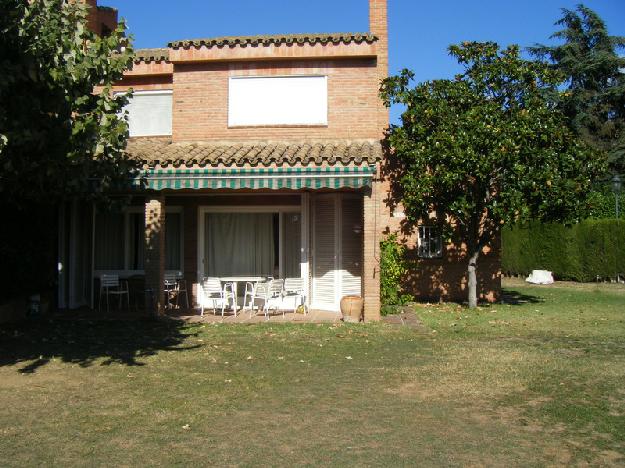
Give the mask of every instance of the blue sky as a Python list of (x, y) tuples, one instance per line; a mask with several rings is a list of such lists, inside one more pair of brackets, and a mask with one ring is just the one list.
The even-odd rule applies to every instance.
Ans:
[[(560, 16), (561, 7), (574, 8), (578, 0), (389, 0), (390, 73), (397, 73), (403, 68), (411, 68), (419, 81), (453, 76), (458, 70), (456, 63), (448, 57), (446, 49), (449, 44), (470, 40), (494, 40), (503, 45), (515, 43), (525, 47), (538, 42), (549, 42), (549, 37), (555, 30), (553, 24)], [(99, 0), (99, 4), (116, 7), (127, 21), (137, 48), (163, 47), (171, 40), (229, 35), (245, 35), (313, 32), (364, 32), (368, 30), (368, 0), (239, 0), (226, 2), (211, 0)], [(611, 35), (625, 35), (625, 0), (588, 0), (583, 3), (598, 12), (606, 22)], [(392, 120), (396, 120), (399, 109), (394, 109)]]

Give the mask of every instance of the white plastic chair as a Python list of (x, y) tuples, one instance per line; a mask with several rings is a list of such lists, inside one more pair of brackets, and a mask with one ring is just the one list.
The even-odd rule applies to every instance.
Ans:
[[(255, 293), (258, 283), (250, 282), (246, 282), (243, 300), (243, 309), (245, 309), (249, 303), (249, 307), (253, 314)], [(249, 302), (247, 301), (249, 297)]]
[(118, 275), (108, 275), (104, 274), (100, 276), (100, 285), (98, 309), (101, 311), (102, 295), (106, 295), (106, 300), (107, 312), (109, 312), (109, 295), (116, 296), (119, 298), (119, 308), (121, 311), (122, 305), (122, 298), (125, 294), (127, 301), (127, 306), (130, 310), (129, 301), (129, 291), (128, 282), (125, 280), (120, 280)]
[(304, 308), (304, 313), (307, 314), (307, 311), (304, 290), (304, 278), (287, 278), (284, 282), (283, 294), (283, 298), (293, 298), (294, 304), (293, 312), (296, 313), (299, 306), (302, 305)]
[(273, 277), (266, 277), (266, 280), (261, 281), (257, 282), (249, 282), (251, 281), (246, 282), (243, 299), (243, 309), (249, 308), (253, 316), (255, 300), (256, 288), (259, 284), (263, 284), (267, 281), (273, 280)]
[(236, 317), (236, 297), (232, 283), (225, 283), (223, 286), (219, 278), (205, 278), (201, 285), (201, 289), (203, 296), (200, 302), (202, 317), (204, 314), (204, 310), (207, 302), (212, 303), (212, 308), (215, 315), (217, 314), (217, 308), (221, 308), (222, 318), (226, 307), (231, 306), (233, 309)]
[(170, 302), (173, 295), (176, 297), (176, 307), (179, 307), (179, 300), (182, 293), (184, 293), (186, 307), (189, 308), (189, 304), (186, 280), (183, 277), (182, 272), (166, 272), (164, 275), (164, 291), (167, 298), (167, 306), (172, 307)]
[[(272, 309), (278, 310), (281, 301), (284, 284), (284, 280), (279, 279), (277, 280), (272, 280), (266, 283), (258, 283), (255, 289), (254, 302), (258, 300), (262, 302), (263, 310), (266, 320), (269, 316), (269, 310)], [(284, 310), (282, 310), (283, 316), (284, 318)], [(253, 314), (253, 307), (252, 312)]]

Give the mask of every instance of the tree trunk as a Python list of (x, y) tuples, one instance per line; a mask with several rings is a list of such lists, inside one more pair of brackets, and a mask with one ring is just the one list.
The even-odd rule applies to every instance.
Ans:
[(477, 307), (477, 279), (476, 275), (477, 269), (477, 261), (479, 253), (479, 250), (474, 250), (470, 255), (469, 259), (468, 270), (468, 298), (469, 308), (473, 308)]

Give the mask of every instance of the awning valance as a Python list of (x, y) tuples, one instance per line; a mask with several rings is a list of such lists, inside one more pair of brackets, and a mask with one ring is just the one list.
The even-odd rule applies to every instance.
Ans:
[[(220, 169), (216, 168), (190, 169), (185, 168), (153, 169), (145, 171), (143, 175), (147, 183), (146, 188), (151, 190), (204, 189), (314, 189), (362, 188), (370, 185), (376, 170), (375, 166), (349, 167), (286, 167), (278, 168)], [(140, 187), (140, 177), (134, 181), (135, 187)]]

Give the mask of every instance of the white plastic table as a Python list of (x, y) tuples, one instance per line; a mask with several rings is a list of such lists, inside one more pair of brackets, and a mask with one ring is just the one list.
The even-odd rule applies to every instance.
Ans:
[[(268, 276), (233, 276), (229, 277), (218, 277), (222, 283), (232, 283), (235, 296), (234, 312), (236, 313), (238, 309), (238, 282), (249, 282), (253, 283), (264, 282), (267, 280)], [(245, 305), (243, 303), (243, 308)]]

